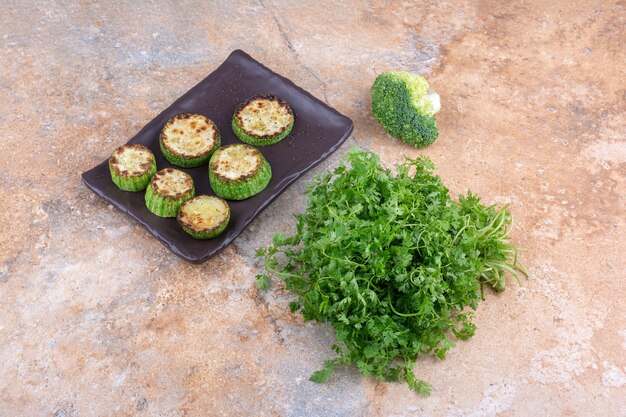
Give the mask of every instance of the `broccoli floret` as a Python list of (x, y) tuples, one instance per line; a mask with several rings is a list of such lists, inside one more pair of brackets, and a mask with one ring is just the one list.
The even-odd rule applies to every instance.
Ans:
[(380, 124), (388, 133), (418, 148), (422, 148), (434, 142), (439, 133), (437, 124), (434, 115), (439, 111), (440, 105), (439, 97), (436, 93), (428, 94), (429, 85), (425, 78), (418, 75), (406, 72), (384, 72), (377, 77), (371, 89), (372, 97), (372, 107), (373, 113)]

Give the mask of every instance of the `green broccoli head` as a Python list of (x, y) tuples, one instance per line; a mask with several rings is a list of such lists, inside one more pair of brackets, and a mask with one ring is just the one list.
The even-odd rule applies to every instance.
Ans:
[(372, 97), (372, 107), (373, 113), (380, 124), (388, 133), (418, 148), (423, 148), (434, 142), (439, 133), (434, 115), (439, 109), (439, 98), (437, 94), (428, 95), (429, 84), (424, 77), (407, 72), (384, 72), (377, 77), (371, 89)]

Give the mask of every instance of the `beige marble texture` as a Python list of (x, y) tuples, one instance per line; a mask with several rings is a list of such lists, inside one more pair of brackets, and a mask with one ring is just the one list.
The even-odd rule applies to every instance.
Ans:
[[(4, 1), (0, 5), (0, 304), (0, 416), (391, 416), (501, 417), (524, 416), (626, 416), (626, 5), (625, 1), (436, 1), (338, 2), (78, 1)], [(291, 295), (277, 288), (262, 294), (253, 285), (258, 266), (253, 249), (268, 242), (274, 232), (293, 228), (291, 212), (301, 210), (307, 202), (301, 193), (314, 174), (332, 167), (353, 144), (378, 152), (389, 167), (407, 155), (428, 154), (454, 195), (472, 189), (488, 203), (509, 204), (516, 219), (513, 242), (528, 249), (523, 258), (533, 277), (522, 287), (513, 284), (501, 295), (490, 294), (476, 312), (477, 334), (469, 341), (459, 343), (444, 362), (426, 357), (417, 361), (416, 374), (432, 383), (432, 397), (418, 397), (400, 383), (378, 383), (350, 369), (340, 371), (324, 386), (306, 380), (331, 354), (332, 331), (323, 324), (306, 323), (288, 311)], [(354, 134), (336, 154), (292, 186), (227, 249), (204, 265), (192, 265), (176, 257), (131, 219), (102, 201), (83, 185), (79, 174), (104, 159), (165, 107), (209, 73), (239, 47), (355, 120)], [(371, 116), (369, 88), (377, 74), (386, 70), (409, 70), (424, 74), (442, 97), (439, 141), (421, 152), (385, 134)]]

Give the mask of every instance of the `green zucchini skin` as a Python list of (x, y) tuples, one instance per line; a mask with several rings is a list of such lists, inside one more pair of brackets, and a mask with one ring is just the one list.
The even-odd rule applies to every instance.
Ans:
[[(213, 238), (221, 234), (228, 226), (230, 219), (230, 209), (226, 201), (220, 198), (221, 197), (201, 195), (187, 201), (180, 207), (177, 220), (183, 230), (195, 239), (204, 240)], [(192, 221), (186, 220), (185, 211), (186, 207), (191, 204), (196, 200), (203, 198), (218, 199), (222, 201), (226, 209), (227, 214), (224, 220), (219, 223), (217, 227), (200, 229), (191, 225)]]
[[(201, 166), (208, 163), (212, 155), (221, 145), (221, 135), (217, 126), (211, 119), (199, 114), (186, 113), (177, 115), (167, 121), (164, 126), (159, 137), (159, 144), (161, 151), (168, 162), (179, 167), (189, 168)], [(188, 120), (191, 118), (201, 118), (201, 120), (214, 129), (216, 136), (212, 147), (206, 152), (194, 157), (177, 153), (174, 149), (170, 149), (166, 143), (168, 130), (172, 123)]]
[[(221, 150), (227, 147), (223, 147), (214, 154), (209, 163), (209, 180), (211, 187), (216, 195), (227, 200), (243, 200), (251, 197), (259, 193), (267, 187), (272, 177), (272, 173), (271, 166), (259, 151), (255, 149), (260, 157), (260, 166), (254, 174), (237, 180), (229, 180), (215, 173), (215, 160)], [(247, 145), (228, 145), (231, 146), (249, 146)]]
[(291, 132), (294, 125), (294, 118), (288, 126), (283, 132), (276, 136), (270, 137), (258, 137), (247, 134), (240, 125), (238, 120), (236, 116), (233, 116), (232, 123), (232, 127), (233, 131), (238, 138), (243, 142), (255, 146), (266, 146), (274, 144), (279, 142), (286, 138)]
[[(160, 148), (163, 154), (167, 161), (174, 165), (185, 168), (189, 168), (198, 167), (206, 164), (210, 159), (214, 151), (208, 154), (199, 157), (193, 158), (187, 158), (173, 154), (164, 146), (162, 141), (160, 141)], [(221, 140), (219, 138), (215, 149), (219, 148), (221, 144)]]
[[(295, 118), (293, 111), (289, 105), (285, 101), (278, 97), (271, 95), (257, 95), (240, 104), (236, 109), (232, 117), (231, 126), (234, 133), (242, 142), (255, 146), (268, 146), (279, 142), (286, 138), (291, 132), (294, 126)], [(272, 135), (268, 135), (258, 136), (246, 131), (241, 119), (240, 114), (246, 107), (256, 101), (269, 101), (279, 105), (277, 106), (284, 111), (290, 116), (290, 123), (280, 131)]]
[(143, 175), (138, 177), (130, 177), (126, 178), (118, 175), (113, 168), (109, 165), (112, 180), (114, 184), (124, 191), (137, 192), (145, 190), (149, 183), (153, 175), (156, 173), (157, 169), (156, 162), (154, 162), (151, 166), (149, 171)]
[[(166, 168), (156, 173), (146, 189), (145, 198), (146, 207), (154, 214), (160, 217), (168, 218), (177, 217), (180, 206), (186, 201), (194, 197), (195, 193), (195, 189), (191, 176), (181, 171), (170, 168)], [(189, 187), (183, 192), (172, 195), (166, 195), (160, 192), (156, 184), (161, 175), (167, 174), (167, 172), (176, 171), (184, 175), (187, 180), (190, 181)]]
[[(155, 175), (157, 168), (155, 157), (150, 150), (142, 145), (134, 144), (130, 145), (124, 145), (118, 148), (108, 160), (109, 169), (112, 181), (117, 187), (124, 191), (137, 192), (145, 190), (151, 179)], [(124, 148), (133, 148), (141, 150), (143, 152), (149, 153), (150, 157), (149, 166), (142, 175), (137, 176), (129, 175), (125, 175), (125, 172), (120, 172), (117, 163), (115, 155)]]
[(201, 240), (205, 240), (213, 238), (221, 234), (227, 227), (230, 219), (230, 215), (226, 222), (222, 223), (219, 227), (210, 231), (202, 232), (198, 232), (191, 228), (185, 225), (181, 224), (181, 227), (191, 236), (196, 239)]

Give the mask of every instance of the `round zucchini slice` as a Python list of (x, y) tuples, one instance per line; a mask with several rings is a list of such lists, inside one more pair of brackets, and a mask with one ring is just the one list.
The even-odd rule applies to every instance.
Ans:
[(241, 200), (246, 199), (262, 191), (270, 182), (272, 174), (270, 166), (259, 150), (251, 146), (243, 144), (233, 144), (218, 149), (211, 158), (209, 165), (209, 182), (216, 195), (229, 200)]
[(131, 191), (135, 192), (145, 190), (151, 179), (156, 172), (156, 161), (153, 153), (145, 146), (138, 144), (127, 144), (117, 148), (109, 158), (109, 167), (112, 180), (119, 188), (125, 191)]
[(161, 132), (159, 141), (161, 150), (166, 159), (174, 165), (182, 167), (197, 167), (206, 164), (215, 150), (219, 148), (221, 140), (219, 131), (215, 123), (203, 115), (186, 113), (177, 115), (168, 120), (164, 126)]
[(220, 197), (204, 195), (200, 195), (182, 204), (178, 213), (177, 221), (186, 232), (196, 239), (210, 239), (222, 233), (226, 228), (230, 219), (230, 209), (227, 202)]
[(156, 172), (146, 190), (145, 197), (145, 202), (148, 209), (153, 213), (160, 217), (177, 217), (180, 206), (186, 201), (194, 197), (195, 191), (192, 177), (188, 174), (182, 171), (171, 168), (166, 168)]
[(256, 146), (264, 146), (276, 143), (288, 136), (292, 129), (294, 124), (294, 115), (290, 106), (283, 100), (277, 97), (269, 95), (257, 95), (240, 104), (235, 111), (232, 121), (232, 128), (237, 137), (244, 142)]

